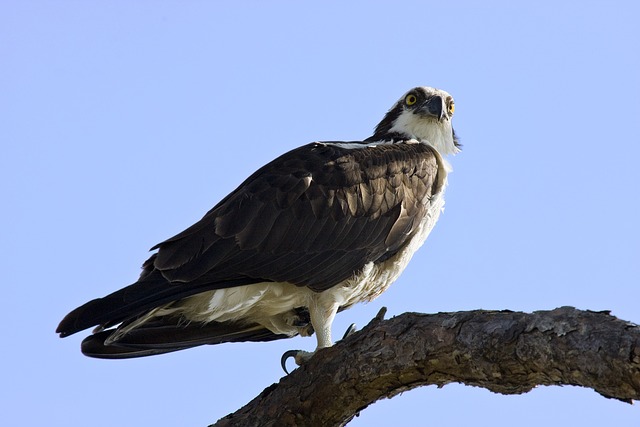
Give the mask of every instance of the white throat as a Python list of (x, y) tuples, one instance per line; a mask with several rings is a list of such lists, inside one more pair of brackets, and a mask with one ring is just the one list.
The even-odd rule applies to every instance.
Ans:
[(426, 119), (417, 115), (410, 111), (405, 110), (395, 121), (393, 126), (390, 131), (408, 135), (432, 146), (442, 155), (455, 154), (460, 151), (455, 145), (450, 121), (447, 118), (442, 121), (438, 121), (434, 119)]

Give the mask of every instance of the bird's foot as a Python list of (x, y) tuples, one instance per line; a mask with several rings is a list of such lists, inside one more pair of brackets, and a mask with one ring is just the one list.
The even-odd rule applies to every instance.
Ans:
[(286, 363), (289, 358), (293, 358), (296, 364), (299, 366), (308, 361), (316, 352), (311, 352), (300, 350), (289, 350), (284, 353), (281, 358), (281, 366), (287, 375), (291, 372), (287, 371)]
[[(296, 365), (300, 366), (308, 361), (316, 352), (309, 352), (301, 350), (289, 350), (284, 353), (281, 358), (281, 366), (285, 373), (290, 374), (286, 367), (286, 363), (289, 358), (293, 358)], [(347, 329), (343, 335), (342, 340), (350, 336), (357, 331), (355, 323), (352, 323)]]
[(284, 322), (289, 326), (296, 328), (298, 332), (301, 336), (309, 336), (313, 335), (314, 331), (313, 326), (310, 320), (310, 316), (308, 310), (305, 308), (296, 308), (289, 313), (285, 315)]

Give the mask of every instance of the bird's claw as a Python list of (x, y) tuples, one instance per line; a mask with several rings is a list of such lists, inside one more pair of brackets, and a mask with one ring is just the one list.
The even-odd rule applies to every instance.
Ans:
[[(281, 366), (284, 371), (287, 375), (291, 373), (287, 370), (286, 363), (289, 358), (293, 358), (298, 367), (311, 358), (316, 352), (309, 352), (301, 350), (289, 350), (284, 353), (281, 358)], [(355, 323), (352, 323), (347, 329), (344, 334), (342, 340), (348, 337), (357, 331)]]
[(355, 323), (352, 323), (347, 329), (344, 334), (342, 338), (342, 340), (343, 340), (350, 336), (357, 331), (357, 328)]
[(286, 363), (289, 358), (293, 358), (296, 364), (300, 366), (311, 358), (316, 352), (309, 352), (301, 350), (289, 350), (284, 353), (281, 358), (281, 367), (288, 376), (289, 372), (286, 367)]
[(302, 350), (289, 350), (284, 353), (281, 358), (281, 366), (285, 373), (288, 375), (290, 374), (286, 367), (286, 363), (289, 358), (293, 358), (297, 365), (298, 363), (297, 358), (298, 354), (302, 352)]

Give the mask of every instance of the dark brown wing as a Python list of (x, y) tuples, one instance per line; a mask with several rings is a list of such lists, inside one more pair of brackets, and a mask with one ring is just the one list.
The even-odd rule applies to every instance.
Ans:
[(355, 148), (344, 148), (336, 143), (314, 143), (289, 152), (260, 169), (198, 222), (180, 234), (156, 246), (159, 250), (152, 266), (173, 282), (183, 282), (185, 286), (215, 283), (215, 287), (226, 287), (225, 281), (248, 277), (260, 281), (281, 281), (309, 287), (316, 291), (325, 290), (350, 277), (368, 262), (393, 255), (404, 245), (426, 212), (423, 200), (438, 192), (438, 162), (434, 150), (423, 144), (392, 144)]
[(138, 282), (103, 298), (91, 301), (68, 314), (57, 329), (63, 337), (97, 324), (112, 325), (141, 314), (157, 306), (208, 290), (268, 281), (288, 282), (320, 291), (328, 289), (360, 271), (366, 263), (385, 259), (393, 255), (406, 243), (425, 214), (424, 201), (439, 191), (441, 184), (438, 156), (432, 148), (423, 144), (385, 144), (374, 146), (339, 143), (312, 143), (289, 152), (262, 167), (191, 227), (154, 247), (159, 250), (145, 264), (145, 271)]

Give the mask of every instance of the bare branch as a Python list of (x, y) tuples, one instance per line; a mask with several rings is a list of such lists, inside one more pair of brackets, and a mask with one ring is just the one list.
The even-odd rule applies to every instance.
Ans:
[(454, 382), (481, 387), (503, 394), (518, 394), (527, 392), (538, 385), (574, 385), (592, 388), (603, 396), (629, 402), (640, 399), (640, 326), (614, 318), (607, 312), (592, 312), (563, 307), (550, 311), (539, 311), (531, 314), (506, 311), (478, 311), (431, 314), (407, 313), (385, 321), (380, 314), (365, 328), (332, 347), (320, 351), (305, 365), (266, 389), (246, 406), (218, 421), (214, 426), (329, 426), (346, 424), (360, 411), (380, 398), (391, 397), (401, 392), (424, 385), (442, 386)]

